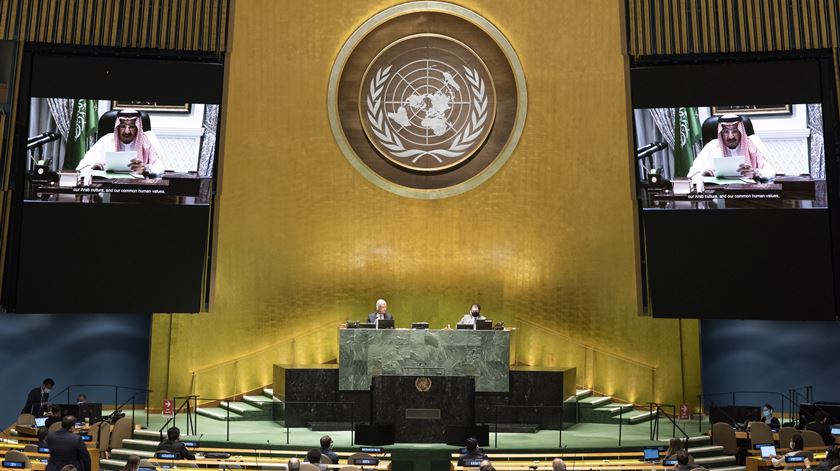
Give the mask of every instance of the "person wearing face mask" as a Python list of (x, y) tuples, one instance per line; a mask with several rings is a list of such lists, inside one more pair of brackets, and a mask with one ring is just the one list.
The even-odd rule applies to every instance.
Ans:
[(790, 448), (790, 451), (784, 455), (777, 455), (769, 457), (774, 467), (784, 466), (786, 456), (806, 456), (806, 460), (804, 464), (804, 468), (810, 468), (810, 458), (813, 458), (813, 452), (803, 452), (804, 444), (803, 438), (800, 434), (796, 434), (791, 439), (789, 444)]
[(480, 309), (481, 309), (479, 304), (472, 304), (469, 312), (463, 316), (461, 320), (456, 324), (463, 325), (475, 325), (476, 320), (485, 320), (486, 318), (480, 314)]
[(42, 416), (47, 409), (49, 402), (49, 394), (55, 384), (54, 380), (50, 378), (46, 378), (40, 387), (36, 387), (29, 391), (25, 404), (21, 411), (21, 414), (27, 413), (37, 417)]
[(780, 427), (780, 421), (773, 414), (774, 410), (772, 405), (768, 404), (764, 404), (762, 411), (762, 417), (761, 421), (765, 423), (773, 430), (778, 430)]

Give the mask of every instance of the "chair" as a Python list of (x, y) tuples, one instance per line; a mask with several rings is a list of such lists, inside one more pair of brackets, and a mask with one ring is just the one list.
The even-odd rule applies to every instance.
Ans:
[(155, 466), (150, 460), (146, 459), (141, 459), (139, 463), (139, 468), (155, 468)]
[(59, 431), (62, 427), (62, 423), (63, 422), (59, 421), (51, 424), (48, 428), (48, 430), (50, 433)]
[(101, 421), (90, 425), (89, 432), (92, 438), (92, 442), (96, 444), (97, 449), (101, 452), (105, 452), (109, 451), (111, 432), (111, 424), (105, 421)]
[(22, 452), (17, 450), (10, 450), (6, 452), (4, 459), (5, 461), (9, 461), (24, 462), (24, 467), (28, 469), (32, 467), (29, 457)]
[(715, 446), (722, 446), (723, 448), (722, 453), (728, 455), (734, 455), (738, 454), (739, 450), (737, 443), (735, 432), (728, 423), (722, 422), (716, 422), (712, 428), (712, 444)]
[(694, 468), (690, 471), (710, 471), (707, 468), (703, 467), (696, 467), (698, 468)]
[(787, 448), (789, 445), (793, 436), (794, 436), (800, 433), (800, 431), (792, 427), (783, 427), (779, 429), (779, 448)]
[(17, 420), (16, 425), (25, 426), (35, 426), (35, 419), (34, 415), (28, 413), (24, 413), (19, 415)]
[(803, 448), (812, 448), (819, 447), (824, 448), (825, 444), (823, 438), (817, 433), (812, 430), (805, 430), (801, 432), (803, 440)]
[(320, 468), (319, 468), (314, 465), (310, 463), (301, 463), (300, 466), (300, 471), (321, 471)]
[(26, 453), (31, 452), (36, 453), (40, 450), (37, 444), (28, 444), (24, 446), (23, 451), (24, 452)]
[[(119, 111), (120, 110), (110, 110), (102, 115), (99, 119), (97, 135), (97, 139), (107, 134), (114, 132), (116, 121), (116, 117)], [(140, 111), (142, 126), (144, 132), (151, 130), (150, 119), (149, 115), (144, 111)]]
[(750, 432), (751, 448), (754, 449), (756, 444), (773, 444), (774, 440), (772, 432), (769, 425), (763, 422), (750, 422)]
[[(704, 121), (702, 125), (702, 135), (703, 145), (718, 137), (717, 132), (719, 116), (711, 116)], [(747, 135), (751, 136), (755, 134), (752, 122), (748, 116), (740, 115), (742, 119)]]
[(333, 464), (331, 459), (327, 456), (322, 454), (320, 459), (320, 463), (325, 464)]
[(123, 448), (123, 440), (131, 438), (132, 434), (133, 424), (130, 417), (126, 416), (117, 420), (112, 427), (110, 434), (110, 438), (109, 449), (119, 448)]

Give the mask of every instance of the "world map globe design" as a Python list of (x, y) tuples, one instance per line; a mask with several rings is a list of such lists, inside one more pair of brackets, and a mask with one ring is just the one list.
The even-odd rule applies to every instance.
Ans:
[(398, 166), (420, 171), (437, 171), (458, 165), (469, 159), (481, 146), (491, 130), (495, 111), (495, 94), (492, 78), (481, 60), (467, 47), (454, 40), (440, 36), (418, 35), (397, 42), (386, 48), (367, 70), (361, 86), (360, 107), (363, 128), (370, 141), (383, 156)]

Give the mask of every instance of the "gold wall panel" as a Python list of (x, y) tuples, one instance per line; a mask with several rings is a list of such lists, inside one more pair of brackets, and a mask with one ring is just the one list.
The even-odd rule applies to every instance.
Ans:
[(840, 47), (840, 8), (836, 0), (625, 0), (628, 8), (628, 49), (632, 55), (744, 52), (753, 52), (832, 48)]
[[(386, 298), (400, 328), (425, 319), (435, 327), (454, 324), (473, 302), (480, 302), (489, 318), (522, 328), (515, 355), (522, 364), (571, 366), (586, 371), (577, 354), (563, 349), (564, 338), (592, 347), (592, 385), (640, 403), (651, 399), (674, 403), (699, 393), (699, 354), (697, 322), (639, 317), (634, 203), (631, 182), (629, 118), (622, 5), (619, 1), (560, 2), (553, 0), (465, 0), (458, 3), (495, 23), (511, 42), (522, 62), (529, 90), (528, 117), (520, 143), (506, 165), (491, 179), (472, 191), (442, 200), (411, 200), (377, 188), (352, 168), (333, 139), (327, 115), (327, 80), (335, 57), (347, 37), (369, 17), (397, 2), (346, 0), (237, 1), (233, 19), (221, 164), (223, 173), (218, 218), (214, 304), (209, 312), (198, 315), (154, 315), (149, 387), (155, 391), (152, 402), (190, 392), (208, 396), (245, 391), (271, 383), (271, 359), (300, 364), (323, 363), (336, 358), (335, 327), (344, 320), (364, 318), (378, 297)], [(643, 366), (655, 368), (655, 393), (633, 378)]]
[(226, 47), (227, 23), (229, 0), (0, 0), (0, 39), (10, 39), (34, 42), (96, 46), (142, 48), (223, 53)]

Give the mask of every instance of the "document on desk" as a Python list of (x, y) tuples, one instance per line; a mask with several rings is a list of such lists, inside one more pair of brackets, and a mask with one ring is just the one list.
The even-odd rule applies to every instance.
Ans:
[(730, 185), (733, 184), (752, 184), (756, 183), (754, 179), (745, 178), (743, 177), (737, 178), (715, 177), (711, 176), (702, 177), (704, 184)]
[(91, 176), (95, 178), (116, 179), (142, 179), (145, 177), (143, 175), (134, 173), (113, 172), (109, 172), (102, 170), (91, 170)]

